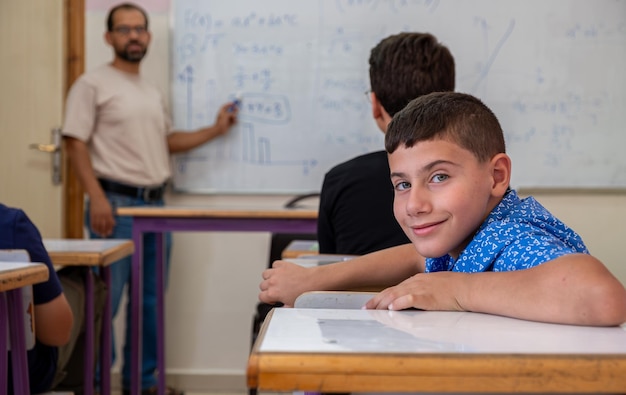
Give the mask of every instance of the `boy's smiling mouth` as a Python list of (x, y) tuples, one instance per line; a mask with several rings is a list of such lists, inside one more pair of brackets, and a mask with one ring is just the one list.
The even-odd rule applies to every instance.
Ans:
[(422, 224), (415, 225), (411, 225), (410, 228), (411, 228), (413, 233), (417, 236), (425, 236), (435, 231), (438, 227), (441, 224), (446, 221), (439, 221), (435, 222), (431, 222)]

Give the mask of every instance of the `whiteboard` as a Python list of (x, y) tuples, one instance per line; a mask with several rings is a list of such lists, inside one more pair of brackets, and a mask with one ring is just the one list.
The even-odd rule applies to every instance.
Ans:
[(430, 32), (451, 49), (456, 61), (458, 91), (478, 96), (496, 113), (504, 129), (508, 152), (513, 160), (512, 184), (516, 187), (626, 187), (626, 127), (626, 0), (535, 0), (525, 1), (479, 0), (175, 0), (172, 4), (171, 106), (175, 128), (190, 130), (213, 123), (219, 106), (239, 94), (243, 97), (238, 124), (228, 135), (173, 159), (173, 187), (179, 191), (206, 193), (286, 193), (319, 191), (325, 172), (335, 165), (357, 155), (383, 149), (384, 136), (375, 125), (365, 93), (369, 88), (368, 65), (370, 49), (386, 36), (403, 31)]

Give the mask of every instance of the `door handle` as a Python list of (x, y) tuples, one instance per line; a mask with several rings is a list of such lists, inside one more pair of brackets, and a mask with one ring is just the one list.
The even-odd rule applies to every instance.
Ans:
[(60, 147), (53, 144), (37, 144), (33, 143), (28, 146), (32, 149), (35, 149), (42, 152), (53, 153), (61, 149), (60, 148)]
[(61, 128), (54, 128), (51, 130), (52, 138), (52, 144), (42, 144), (34, 143), (29, 145), (29, 149), (35, 149), (41, 152), (50, 153), (52, 154), (52, 179), (53, 185), (58, 185), (62, 183), (61, 176)]

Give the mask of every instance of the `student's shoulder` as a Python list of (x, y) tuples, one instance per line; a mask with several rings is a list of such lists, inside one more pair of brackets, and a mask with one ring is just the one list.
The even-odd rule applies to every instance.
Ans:
[(25, 216), (25, 213), (20, 209), (9, 207), (5, 205), (0, 203), (0, 231), (4, 232), (12, 228), (17, 220), (19, 216)]
[(576, 252), (587, 252), (587, 249), (580, 235), (566, 225), (532, 197), (528, 197), (521, 199), (514, 193), (508, 193), (489, 216), (485, 224), (477, 235), (477, 238), (495, 245), (500, 244), (508, 249), (515, 248), (527, 249), (530, 245), (535, 249), (546, 249), (550, 250), (559, 249), (566, 249)]
[(21, 236), (24, 234), (33, 234), (40, 235), (34, 225), (22, 209), (9, 207), (3, 204), (0, 204), (0, 248), (9, 248), (9, 249), (26, 247), (27, 246), (21, 243)]

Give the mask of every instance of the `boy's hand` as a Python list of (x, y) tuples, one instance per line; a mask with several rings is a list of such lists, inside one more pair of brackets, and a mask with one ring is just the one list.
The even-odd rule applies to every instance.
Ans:
[(385, 289), (369, 301), (365, 307), (369, 309), (378, 309), (401, 310), (411, 308), (426, 310), (453, 311), (465, 311), (461, 302), (457, 296), (462, 295), (467, 283), (466, 277), (470, 274), (465, 273), (447, 272), (438, 272), (434, 273), (420, 273), (413, 276), (395, 286)]
[(262, 274), (263, 281), (260, 284), (260, 289), (259, 298), (262, 302), (270, 304), (281, 302), (287, 307), (293, 307), (294, 302), (297, 297), (304, 292), (312, 290), (308, 285), (311, 269), (302, 267), (293, 263), (279, 260), (274, 262), (271, 269), (266, 269)]

